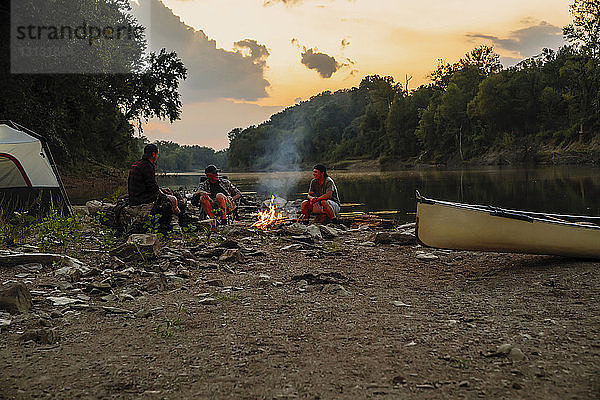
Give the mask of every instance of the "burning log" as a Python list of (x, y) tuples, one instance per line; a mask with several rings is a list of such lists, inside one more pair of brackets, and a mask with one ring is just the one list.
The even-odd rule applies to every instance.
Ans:
[(277, 206), (274, 202), (274, 196), (272, 195), (268, 208), (264, 211), (258, 213), (258, 220), (250, 226), (257, 227), (264, 230), (275, 225), (281, 224), (290, 220), (281, 213), (283, 212), (277, 210)]

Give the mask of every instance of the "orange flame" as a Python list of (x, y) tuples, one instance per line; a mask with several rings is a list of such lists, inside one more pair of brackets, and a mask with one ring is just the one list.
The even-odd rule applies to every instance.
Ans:
[(282, 213), (277, 211), (277, 206), (274, 202), (274, 196), (272, 195), (268, 209), (264, 211), (258, 213), (258, 221), (251, 225), (253, 227), (257, 227), (264, 230), (271, 226), (285, 222), (287, 219)]

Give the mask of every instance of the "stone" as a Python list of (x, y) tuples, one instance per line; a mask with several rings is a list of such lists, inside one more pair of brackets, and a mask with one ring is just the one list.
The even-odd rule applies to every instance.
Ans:
[(298, 223), (293, 223), (291, 224), (282, 226), (281, 229), (285, 232), (292, 235), (304, 235), (308, 234), (308, 228), (306, 225)]
[(119, 258), (127, 261), (140, 260), (144, 260), (156, 257), (160, 254), (160, 242), (156, 234), (133, 234), (128, 237), (126, 242), (110, 251), (110, 254)]
[(302, 249), (304, 247), (300, 244), (290, 244), (292, 245), (285, 246), (280, 249), (283, 251), (289, 251), (287, 250), (293, 251)]
[(59, 281), (61, 282), (57, 282), (56, 287), (63, 291), (65, 291), (73, 289), (74, 287), (72, 283), (65, 281)]
[(0, 287), (0, 309), (8, 310), (11, 313), (25, 313), (30, 311), (33, 306), (32, 297), (26, 285), (22, 283), (12, 283)]
[(392, 383), (395, 385), (402, 385), (407, 383), (406, 379), (402, 376), (396, 376), (392, 379)]
[(53, 303), (53, 306), (64, 306), (82, 302), (82, 300), (78, 299), (71, 298), (65, 297), (53, 297), (51, 296), (46, 299)]
[(526, 357), (525, 355), (520, 348), (513, 347), (509, 352), (508, 354), (508, 358), (509, 358), (513, 361), (523, 361)]
[(325, 225), (320, 225), (319, 227), (323, 237), (327, 239), (331, 239), (339, 236), (342, 231), (339, 230), (331, 226)]
[(128, 314), (132, 312), (129, 310), (124, 309), (115, 307), (105, 306), (101, 306), (102, 310), (103, 310), (108, 313), (119, 314)]
[(397, 228), (399, 231), (406, 230), (412, 228), (414, 229), (416, 227), (416, 223), (414, 222), (405, 224), (402, 225), (397, 227)]
[(299, 280), (297, 283), (299, 287), (307, 287), (309, 284), (307, 280)]
[(419, 260), (427, 261), (431, 261), (439, 259), (439, 257), (433, 254), (429, 253), (421, 252), (417, 252), (416, 257)]
[(107, 296), (102, 296), (101, 299), (102, 301), (109, 302), (117, 301), (119, 299), (115, 295), (111, 293), (112, 294), (105, 295)]
[(467, 380), (463, 381), (462, 381), (458, 383), (458, 386), (461, 387), (469, 387), (470, 385), (469, 381), (465, 381)]
[(296, 241), (304, 243), (313, 244), (314, 242), (314, 241), (313, 237), (309, 236), (292, 236), (291, 239)]
[(54, 310), (52, 312), (51, 310), (50, 316), (52, 319), (56, 319), (64, 317), (63, 316), (63, 314), (61, 312)]
[(511, 344), (505, 344), (498, 346), (498, 347), (496, 351), (497, 354), (502, 354), (506, 355), (509, 354), (509, 353), (513, 347)]
[(41, 272), (43, 269), (43, 267), (41, 263), (28, 263), (30, 264), (25, 264), (18, 266), (22, 269), (28, 272), (34, 273)]
[(73, 283), (78, 282), (81, 278), (82, 272), (79, 268), (68, 266), (66, 266), (54, 271), (54, 276), (62, 280), (66, 280)]
[(312, 224), (307, 227), (307, 231), (311, 237), (315, 240), (319, 240), (323, 239), (323, 236), (320, 229), (317, 225)]
[(412, 307), (411, 305), (404, 303), (401, 301), (394, 301), (393, 304), (394, 306), (399, 307)]
[(207, 281), (205, 283), (210, 286), (223, 287), (224, 287), (224, 282), (220, 279), (215, 279)]
[(59, 341), (59, 337), (58, 332), (54, 329), (45, 327), (40, 329), (25, 332), (21, 336), (22, 341), (33, 341), (39, 344), (45, 344), (45, 345), (57, 343)]
[(341, 285), (337, 284), (332, 284), (334, 285), (326, 285), (323, 290), (325, 293), (334, 294), (340, 296), (349, 296), (351, 295), (349, 291)]
[(410, 231), (399, 231), (397, 232), (393, 232), (390, 234), (392, 242), (398, 244), (407, 245), (411, 245), (416, 243), (416, 237), (413, 230), (412, 234)]
[(377, 244), (387, 244), (392, 242), (391, 235), (389, 232), (378, 232), (373, 236), (372, 241)]
[(10, 319), (0, 318), (0, 330), (2, 330), (2, 328), (5, 328), (10, 326), (12, 322)]
[(435, 389), (435, 386), (430, 384), (422, 384), (420, 385), (416, 385), (416, 388), (421, 389)]
[(103, 212), (105, 213), (111, 210), (115, 207), (115, 204), (110, 203), (106, 203), (96, 200), (92, 200), (87, 202), (86, 203), (86, 207), (89, 214), (89, 215), (93, 215), (99, 212)]
[(199, 302), (200, 305), (215, 305), (217, 304), (217, 300), (215, 298), (209, 297), (208, 297), (201, 299)]
[(240, 249), (228, 249), (223, 252), (219, 258), (219, 261), (226, 262), (241, 262), (243, 261), (243, 257), (242, 253)]
[[(275, 197), (273, 200), (273, 204), (275, 204), (278, 209), (283, 209), (286, 205), (288, 203), (287, 200), (280, 197)], [(268, 209), (271, 203), (271, 199), (268, 199), (262, 202), (262, 209)]]
[(152, 312), (148, 310), (144, 309), (141, 309), (135, 313), (134, 316), (137, 318), (147, 318), (151, 316), (152, 314)]
[(363, 242), (359, 244), (360, 246), (367, 247), (375, 247), (376, 245), (376, 243), (372, 241), (365, 241), (367, 242)]
[(392, 243), (403, 244), (412, 244), (416, 243), (416, 238), (414, 234), (410, 234), (410, 232), (404, 231), (395, 231), (393, 232), (379, 232), (375, 234), (372, 240), (378, 244), (388, 244)]

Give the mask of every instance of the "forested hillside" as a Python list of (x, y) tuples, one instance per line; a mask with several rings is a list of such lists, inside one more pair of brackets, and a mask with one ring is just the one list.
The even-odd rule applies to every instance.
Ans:
[(196, 145), (190, 146), (186, 145), (182, 146), (176, 143), (169, 141), (158, 141), (154, 143), (157, 144), (160, 150), (160, 154), (157, 166), (158, 171), (165, 172), (178, 172), (203, 171), (208, 164), (213, 164), (219, 167), (226, 167), (227, 163), (227, 150), (216, 151), (211, 148)]
[(319, 161), (333, 163), (348, 159), (378, 159), (382, 165), (394, 166), (406, 162), (450, 163), (477, 160), (493, 152), (507, 152), (518, 161), (536, 161), (542, 150), (563, 148), (578, 142), (583, 149), (597, 152), (588, 156), (599, 163), (600, 128), (600, 11), (594, 1), (579, 0), (571, 8), (574, 22), (563, 30), (569, 44), (557, 51), (545, 49), (539, 55), (508, 69), (503, 69), (496, 54), (489, 47), (481, 46), (474, 49), (457, 62), (441, 64), (431, 75), (432, 82), (409, 92), (392, 78), (374, 75), (365, 77), (358, 87), (334, 92), (324, 92), (273, 116), (262, 125), (230, 131), (229, 166), (235, 169), (285, 169)]

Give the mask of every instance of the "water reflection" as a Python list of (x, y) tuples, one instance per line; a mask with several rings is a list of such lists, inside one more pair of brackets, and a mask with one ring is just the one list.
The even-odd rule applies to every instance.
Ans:
[[(419, 190), (425, 196), (440, 199), (536, 211), (592, 215), (600, 216), (600, 169), (587, 167), (550, 167), (527, 169), (504, 169), (492, 168), (465, 170), (432, 170), (428, 169), (408, 171), (380, 172), (365, 172), (331, 171), (330, 174), (337, 184), (343, 203), (364, 203), (364, 206), (353, 206), (351, 211), (368, 211), (395, 210), (409, 215), (415, 211), (415, 189)], [(312, 175), (311, 171), (301, 172), (259, 173), (231, 173), (226, 175), (244, 192), (257, 192), (264, 197), (274, 194), (290, 199), (304, 198)], [(197, 186), (200, 175), (159, 176), (159, 184), (176, 188), (182, 186), (190, 188)]]

